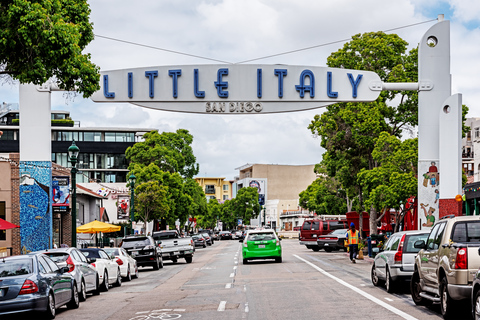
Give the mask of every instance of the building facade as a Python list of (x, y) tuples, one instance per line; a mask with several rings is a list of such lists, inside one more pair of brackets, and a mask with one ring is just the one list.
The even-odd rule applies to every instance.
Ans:
[(218, 178), (214, 177), (196, 177), (195, 179), (202, 188), (206, 196), (207, 200), (216, 199), (223, 204), (224, 201), (232, 198), (233, 193), (232, 189), (233, 181), (227, 180), (223, 177)]
[[(252, 186), (252, 181), (258, 181), (260, 185), (264, 182), (265, 201), (263, 210), (260, 219), (252, 222), (253, 225), (258, 224), (265, 224), (277, 230), (283, 230), (300, 225), (306, 217), (314, 214), (306, 213), (299, 206), (299, 194), (304, 190), (318, 177), (314, 170), (315, 165), (285, 165), (263, 164), (247, 164), (235, 169), (240, 171), (237, 178), (236, 176), (234, 190), (238, 190), (244, 187)], [(257, 184), (253, 182), (253, 187)], [(302, 213), (300, 215), (296, 214), (298, 212)]]

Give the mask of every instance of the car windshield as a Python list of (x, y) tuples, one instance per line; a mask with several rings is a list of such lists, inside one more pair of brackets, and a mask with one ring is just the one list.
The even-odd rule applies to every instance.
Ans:
[(51, 259), (52, 260), (57, 263), (65, 262), (68, 259), (69, 255), (67, 252), (44, 252), (44, 254), (48, 255)]
[(275, 234), (271, 232), (267, 232), (265, 233), (253, 233), (248, 235), (248, 241), (257, 241), (272, 240), (276, 239)]
[(80, 250), (86, 257), (91, 258), (102, 258), (99, 253), (99, 251), (95, 250), (88, 250), (82, 249)]
[(345, 235), (347, 233), (348, 229), (339, 229), (335, 230), (329, 233), (329, 234), (334, 235)]
[(149, 242), (148, 238), (126, 238), (128, 239), (123, 239), (122, 247), (125, 248), (130, 248), (142, 246), (146, 246), (150, 245), (150, 240)]
[(209, 237), (209, 234), (207, 233), (203, 233), (201, 234), (205, 237)]
[(24, 259), (16, 259), (8, 260), (10, 259), (0, 260), (0, 277), (9, 277), (29, 274), (32, 273), (33, 267), (33, 260), (28, 258)]
[(118, 249), (104, 248), (104, 250), (107, 254), (112, 255), (118, 256), (119, 255), (119, 251)]
[(153, 236), (154, 239), (157, 240), (173, 239), (177, 238), (177, 234), (174, 232), (163, 232), (161, 233), (154, 233)]

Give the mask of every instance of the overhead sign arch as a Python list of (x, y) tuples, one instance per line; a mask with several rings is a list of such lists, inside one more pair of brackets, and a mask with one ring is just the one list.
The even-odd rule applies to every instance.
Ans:
[(306, 110), (321, 107), (340, 102), (370, 102), (377, 99), (381, 89), (372, 84), (382, 83), (379, 77), (375, 72), (324, 67), (277, 65), (185, 65), (181, 66), (164, 66), (107, 71), (101, 72), (101, 89), (92, 96), (94, 102), (126, 102), (145, 107), (169, 111), (196, 113), (221, 114), (243, 114), (274, 113)]

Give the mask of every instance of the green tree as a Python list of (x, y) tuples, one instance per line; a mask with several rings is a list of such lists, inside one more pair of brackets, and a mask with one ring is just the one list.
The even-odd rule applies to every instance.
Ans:
[(197, 223), (200, 228), (205, 229), (211, 228), (210, 229), (216, 228), (215, 227), (218, 219), (221, 217), (222, 213), (222, 204), (219, 203), (217, 199), (210, 199), (207, 204), (207, 213), (203, 215), (199, 216), (197, 216)]
[(303, 191), (299, 195), (299, 203), (300, 207), (305, 208), (320, 215), (337, 215), (344, 214), (348, 211), (347, 207), (347, 203), (345, 200), (345, 193), (341, 188), (340, 184), (333, 179), (327, 176), (322, 176), (317, 179)]
[(0, 74), (8, 75), (22, 83), (43, 84), (52, 77), (61, 89), (77, 91), (83, 93), (83, 97), (88, 97), (100, 89), (99, 82), (99, 68), (92, 63), (90, 54), (81, 53), (94, 38), (93, 27), (89, 20), (90, 8), (86, 0), (39, 0), (35, 1), (21, 0), (6, 0), (0, 6), (0, 23), (2, 27), (0, 31)]
[(193, 141), (193, 137), (186, 129), (179, 129), (174, 133), (168, 132), (164, 132), (160, 134), (155, 130), (145, 134), (143, 137), (145, 141), (137, 143), (131, 147), (127, 148), (126, 153), (126, 157), (130, 162), (130, 167), (138, 164), (146, 166), (154, 163), (161, 171), (173, 173), (178, 172), (183, 178), (193, 178), (199, 171), (199, 167), (196, 161), (191, 145)]
[(167, 187), (161, 186), (155, 181), (151, 181), (147, 182), (141, 183), (135, 187), (135, 217), (137, 221), (141, 219), (144, 223), (146, 229), (147, 223), (155, 219), (159, 219), (170, 210), (170, 205), (171, 201), (168, 196)]
[(238, 190), (236, 197), (229, 202), (230, 208), (229, 208), (233, 214), (234, 219), (241, 219), (248, 224), (251, 219), (255, 217), (260, 213), (261, 208), (258, 201), (259, 197), (257, 189), (252, 187), (245, 187)]

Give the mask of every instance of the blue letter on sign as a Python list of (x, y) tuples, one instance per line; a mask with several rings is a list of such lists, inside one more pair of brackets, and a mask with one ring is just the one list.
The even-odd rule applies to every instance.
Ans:
[(198, 69), (194, 69), (194, 93), (197, 98), (204, 98), (205, 96), (205, 92), (203, 91), (199, 91), (199, 81), (198, 77), (199, 73)]
[(217, 89), (218, 96), (222, 98), (228, 98), (228, 91), (223, 91), (223, 89), (227, 89), (228, 87), (228, 82), (221, 81), (224, 79), (222, 79), (223, 75), (228, 75), (228, 68), (221, 68), (223, 69), (219, 69), (217, 73), (217, 81), (214, 82), (215, 86)]
[(258, 98), (262, 98), (262, 69), (257, 69), (257, 96)]
[(173, 88), (173, 97), (176, 98), (178, 97), (178, 77), (181, 76), (181, 70), (169, 70), (169, 76), (172, 76)]
[(333, 98), (337, 98), (338, 96), (338, 92), (333, 92), (332, 89), (332, 72), (327, 72), (327, 93), (328, 97)]
[(149, 78), (149, 94), (150, 98), (154, 98), (154, 78), (158, 76), (158, 71), (146, 71), (145, 74), (145, 76)]
[[(299, 85), (296, 85), (296, 90), (300, 92), (300, 97), (303, 98), (306, 91), (310, 92), (310, 98), (314, 98), (315, 95), (314, 90), (314, 75), (312, 71), (308, 70), (303, 70), (300, 76), (300, 78)], [(305, 85), (305, 78), (308, 76), (310, 79), (310, 85)]]
[(359, 85), (361, 80), (363, 76), (364, 75), (360, 74), (358, 75), (356, 80), (353, 79), (353, 75), (351, 73), (347, 73), (348, 77), (352, 86), (352, 97), (355, 98), (357, 97), (357, 93), (358, 85)]
[(275, 75), (278, 76), (278, 97), (281, 98), (283, 97), (283, 79), (287, 74), (287, 69), (275, 69), (274, 72)]
[(133, 74), (134, 73), (130, 72), (128, 74), (128, 96), (129, 98), (133, 98)]
[(115, 97), (115, 93), (113, 92), (109, 92), (108, 85), (108, 75), (104, 75), (103, 79), (104, 81), (104, 96), (107, 98), (113, 98)]

